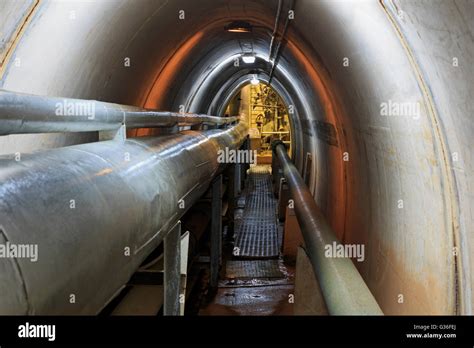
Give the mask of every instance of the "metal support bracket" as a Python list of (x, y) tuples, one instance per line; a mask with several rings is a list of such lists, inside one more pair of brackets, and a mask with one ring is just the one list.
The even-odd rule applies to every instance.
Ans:
[(181, 264), (181, 247), (180, 243), (181, 231), (181, 221), (178, 221), (171, 229), (164, 239), (164, 296), (163, 315), (168, 316), (175, 316), (180, 315), (180, 302)]
[(119, 128), (114, 130), (108, 131), (99, 131), (99, 141), (105, 141), (112, 140), (125, 141), (127, 132), (126, 131), (126, 125), (122, 124)]
[(211, 275), (210, 280), (210, 285), (211, 289), (217, 289), (219, 274), (222, 256), (222, 180), (222, 175), (218, 175), (213, 181), (212, 186), (211, 230), (210, 264), (210, 271)]

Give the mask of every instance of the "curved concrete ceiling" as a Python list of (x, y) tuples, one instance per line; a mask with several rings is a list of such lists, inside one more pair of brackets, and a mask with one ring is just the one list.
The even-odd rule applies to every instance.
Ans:
[[(472, 313), (472, 296), (474, 261), (474, 210), (473, 106), (474, 26), (474, 3), (467, 0), (436, 2), (426, 0), (334, 1), (296, 0), (274, 76), (275, 85), (295, 110), (296, 163), (301, 170), (307, 152), (313, 157), (310, 188), (340, 239), (348, 243), (365, 243), (366, 260), (356, 265), (386, 314), (441, 314)], [(3, 27), (0, 87), (8, 90), (43, 95), (93, 99), (177, 111), (181, 105), (193, 112), (216, 111), (256, 67), (266, 79), (271, 69), (268, 54), (278, 1), (202, 0), (198, 2), (183, 0), (102, 1), (72, 2), (38, 0), (34, 1), (7, 1), (0, 4)], [(7, 136), (0, 138), (1, 153), (23, 152), (95, 140), (96, 134)], [(251, 34), (228, 33), (222, 28), (232, 20), (245, 20), (256, 26)], [(387, 105), (417, 105), (415, 114), (384, 116), (380, 107)], [(251, 47), (258, 57), (256, 66), (234, 65), (234, 58), (242, 53), (243, 48)], [(288, 16), (290, 1), (283, 1), (282, 18)], [(283, 30), (283, 18), (278, 31)]]

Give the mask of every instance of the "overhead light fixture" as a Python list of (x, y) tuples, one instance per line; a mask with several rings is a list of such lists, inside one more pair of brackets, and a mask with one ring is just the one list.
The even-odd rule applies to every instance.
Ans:
[(242, 55), (242, 59), (244, 63), (249, 64), (255, 63), (256, 58), (254, 54), (248, 53)]
[(258, 85), (260, 82), (257, 77), (256, 75), (253, 75), (252, 79), (250, 81), (251, 84), (254, 85)]
[(229, 32), (240, 33), (251, 33), (252, 31), (252, 25), (249, 23), (245, 21), (234, 21), (229, 24), (225, 26), (225, 30)]

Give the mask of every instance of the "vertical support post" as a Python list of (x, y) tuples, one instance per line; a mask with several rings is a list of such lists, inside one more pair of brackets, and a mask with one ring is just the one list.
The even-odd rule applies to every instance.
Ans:
[(180, 315), (180, 305), (179, 300), (180, 294), (181, 272), (181, 257), (180, 253), (181, 247), (181, 223), (179, 220), (166, 236), (164, 240), (164, 299), (163, 314), (166, 316), (176, 316)]
[(231, 164), (228, 168), (226, 173), (228, 180), (228, 187), (226, 193), (227, 200), (228, 204), (227, 215), (226, 217), (228, 222), (227, 226), (228, 226), (226, 237), (226, 240), (229, 241), (233, 240), (234, 234), (234, 215), (237, 201), (238, 193), (238, 189), (239, 183), (236, 178), (237, 178), (238, 164)]
[(289, 189), (287, 184), (285, 178), (281, 177), (280, 180), (278, 194), (278, 219), (280, 222), (285, 220), (286, 215), (286, 211), (290, 197), (289, 193)]
[(212, 218), (211, 225), (211, 236), (210, 259), (210, 285), (211, 289), (217, 289), (219, 274), (219, 269), (221, 264), (222, 238), (222, 200), (221, 202), (222, 194), (221, 195), (222, 187), (222, 175), (218, 175), (214, 180), (212, 184), (212, 203), (211, 214)]
[[(251, 165), (247, 163), (243, 163), (240, 167), (240, 185), (242, 188), (245, 184), (246, 174), (248, 168), (249, 170), (250, 166)], [(250, 138), (251, 137), (247, 136), (242, 146), (242, 149), (247, 151), (248, 152), (252, 151), (251, 150), (251, 145)], [(255, 158), (254, 161), (254, 165), (257, 164), (257, 158)]]
[(234, 198), (238, 197), (238, 196), (241, 191), (241, 177), (242, 171), (241, 166), (242, 168), (243, 164), (237, 163), (234, 166), (233, 172), (234, 176), (234, 181), (233, 190)]
[(247, 170), (248, 170), (250, 166), (247, 164), (242, 164), (240, 167), (240, 173), (239, 177), (240, 179), (240, 183), (241, 187), (244, 187), (245, 185), (246, 176)]
[(180, 267), (181, 269), (181, 273), (180, 296), (180, 315), (182, 316), (184, 315), (185, 307), (186, 290), (187, 284), (187, 274), (188, 262), (189, 242), (189, 238), (190, 234), (188, 230), (180, 237), (180, 247), (181, 253), (180, 257), (181, 263)]

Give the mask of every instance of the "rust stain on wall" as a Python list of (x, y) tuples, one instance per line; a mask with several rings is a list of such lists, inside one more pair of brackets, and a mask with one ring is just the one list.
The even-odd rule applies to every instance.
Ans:
[(7, 65), (17, 46), (18, 42), (21, 40), (22, 36), (32, 19), (34, 14), (38, 8), (41, 0), (35, 0), (24, 14), (22, 19), (16, 29), (8, 40), (4, 51), (0, 53), (0, 78), (2, 78)]
[[(456, 187), (452, 173), (450, 169), (451, 165), (448, 147), (440, 126), (440, 116), (436, 107), (434, 99), (413, 51), (399, 24), (391, 10), (387, 7), (384, 0), (378, 0), (388, 19), (391, 23), (395, 32), (398, 37), (403, 48), (412, 67), (420, 89), (424, 97), (424, 101), (431, 121), (433, 132), (433, 142), (435, 142), (439, 151), (439, 160), (443, 175), (444, 191), (444, 199), (446, 207), (447, 219), (449, 226), (452, 231), (452, 245), (447, 246), (448, 249), (460, 248), (460, 235), (459, 226), (458, 205)], [(454, 284), (450, 285), (454, 288), (454, 305), (456, 309), (456, 314), (463, 314), (465, 310), (464, 295), (464, 287), (469, 285), (463, 283), (463, 266), (460, 258), (457, 253), (454, 253), (453, 271), (454, 273)], [(400, 10), (392, 0), (392, 2), (398, 12)]]

